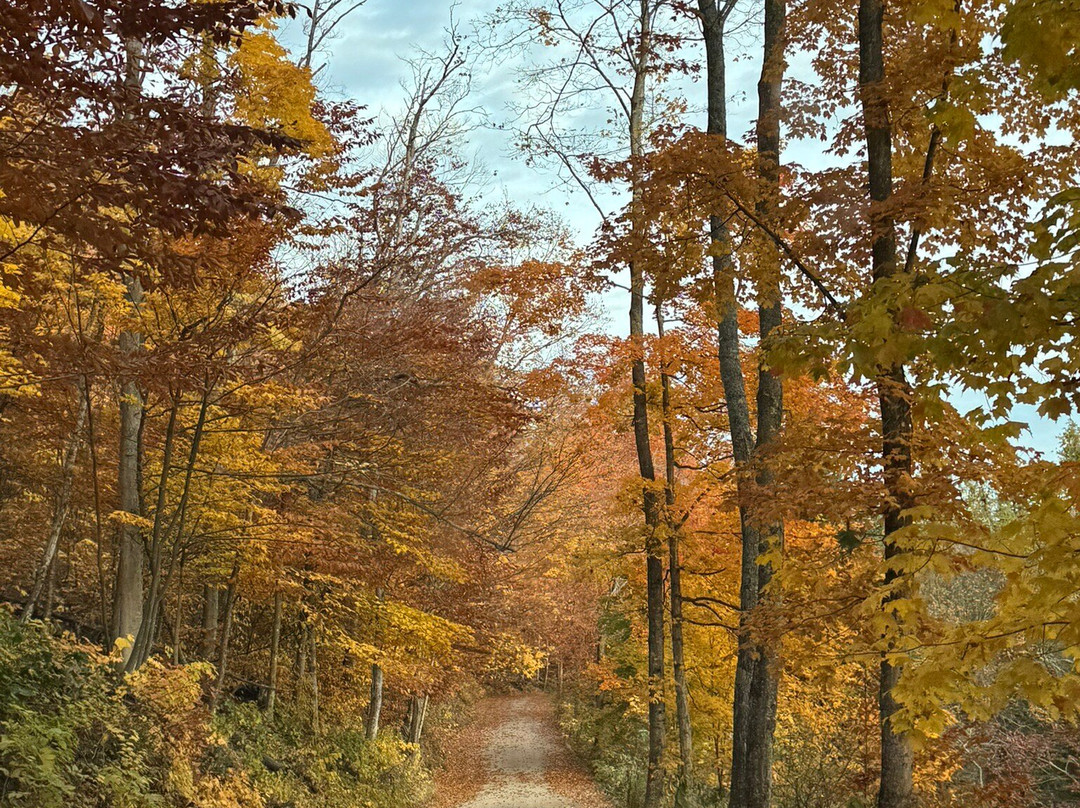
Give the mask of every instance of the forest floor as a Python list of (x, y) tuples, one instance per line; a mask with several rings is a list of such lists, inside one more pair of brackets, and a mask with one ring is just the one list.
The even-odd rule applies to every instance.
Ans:
[(459, 733), (447, 751), (446, 763), (435, 775), (435, 796), (430, 808), (606, 808), (610, 805), (590, 779), (584, 766), (568, 749), (558, 729), (553, 701), (542, 693), (487, 698), (478, 704), (474, 720)]

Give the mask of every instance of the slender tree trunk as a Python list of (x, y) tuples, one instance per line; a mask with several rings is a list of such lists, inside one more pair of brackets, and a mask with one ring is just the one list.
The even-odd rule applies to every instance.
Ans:
[(310, 654), (312, 685), (312, 729), (315, 736), (320, 735), (321, 731), (319, 687), (317, 656), (317, 642), (315, 632), (309, 631), (311, 647)]
[(382, 667), (376, 663), (372, 665), (371, 674), (370, 697), (365, 731), (365, 735), (368, 740), (374, 740), (378, 734), (380, 722), (383, 698), (384, 675)]
[[(650, 440), (647, 403), (647, 380), (644, 356), (644, 314), (645, 280), (641, 262), (631, 261), (629, 265), (630, 281), (630, 338), (635, 348), (631, 371), (633, 388), (633, 430), (642, 486), (642, 506), (646, 528), (646, 576), (648, 668), (648, 760), (644, 808), (658, 808), (663, 798), (664, 788), (663, 753), (666, 735), (664, 640), (666, 605), (664, 595), (664, 563), (658, 538), (660, 522), (660, 502), (655, 486), (655, 473)], [(653, 4), (648, 0), (639, 0), (638, 35), (633, 87), (630, 102), (629, 134), (631, 158), (635, 162), (643, 156), (644, 144), (643, 120), (648, 70), (651, 58)], [(640, 209), (640, 192), (636, 177), (632, 182), (632, 217), (633, 227), (639, 227), (638, 218), (645, 214)]]
[(163, 514), (167, 493), (169, 475), (172, 467), (172, 456), (175, 438), (177, 417), (180, 404), (179, 400), (174, 398), (169, 414), (162, 457), (162, 468), (159, 476), (150, 547), (150, 559), (151, 581), (147, 597), (142, 610), (143, 618), (136, 635), (131, 653), (128, 657), (126, 668), (130, 671), (138, 668), (148, 655), (156, 632), (157, 622), (156, 608), (161, 578), (161, 563), (160, 544), (164, 518)]
[[(717, 214), (710, 218), (711, 236), (714, 243), (713, 275), (717, 313), (718, 361), (726, 408), (738, 489), (741, 541), (740, 592), (740, 626), (734, 688), (730, 805), (734, 808), (748, 806), (748, 772), (750, 701), (756, 652), (746, 627), (746, 620), (758, 603), (758, 569), (756, 561), (760, 538), (748, 509), (754, 437), (740, 356), (740, 343), (730, 234), (722, 216)], [(706, 50), (708, 111), (708, 133), (726, 138), (726, 72), (724, 39), (727, 7), (720, 8), (714, 0), (699, 0)]]
[[(895, 226), (891, 216), (883, 210), (892, 194), (892, 133), (888, 101), (884, 94), (883, 0), (860, 0), (858, 18), (860, 53), (860, 92), (866, 135), (870, 200), (870, 222), (872, 242), (872, 279), (875, 284), (897, 274)], [(903, 512), (913, 504), (909, 486), (912, 468), (911, 445), (913, 426), (910, 408), (911, 392), (902, 363), (879, 369), (878, 388), (882, 427), (882, 457), (885, 485), (888, 497), (884, 517), (885, 586), (888, 590), (884, 606), (900, 595), (901, 575), (888, 564), (900, 551), (894, 537), (909, 522)], [(890, 663), (884, 653), (880, 662), (879, 709), (881, 725), (881, 773), (877, 800), (879, 808), (906, 808), (913, 804), (913, 752), (910, 737), (893, 731), (892, 722), (897, 706), (892, 694), (902, 672), (902, 666)]]
[[(113, 597), (112, 635), (114, 639), (136, 636), (143, 619), (143, 577), (144, 557), (142, 537), (138, 524), (132, 521), (122, 521), (118, 529), (117, 571)], [(141, 477), (140, 439), (144, 409), (142, 393), (135, 378), (121, 379), (119, 408), (120, 435), (118, 481), (118, 510), (128, 515), (128, 520), (141, 519), (142, 513), (140, 489)], [(139, 91), (142, 83), (142, 45), (134, 39), (126, 44), (127, 60), (124, 85), (130, 90)], [(142, 335), (136, 331), (124, 330), (119, 335), (119, 350), (129, 362), (142, 350)], [(142, 284), (136, 274), (123, 272), (126, 299), (136, 312), (141, 305), (143, 296)], [(125, 666), (133, 648), (128, 646), (121, 651)]]
[[(775, 649), (753, 636), (749, 624), (771, 577), (770, 567), (758, 565), (758, 558), (769, 549), (782, 546), (783, 525), (760, 517), (765, 509), (755, 504), (771, 480), (766, 470), (754, 474), (754, 460), (780, 430), (782, 415), (782, 384), (761, 362), (758, 371), (758, 435), (754, 437), (739, 350), (739, 335), (730, 234), (721, 215), (714, 215), (710, 222), (712, 240), (719, 246), (712, 261), (718, 323), (718, 360), (728, 418), (740, 505), (741, 558), (740, 573), (740, 628), (735, 680), (730, 797), (731, 808), (766, 808), (771, 794), (771, 753), (775, 722), (778, 663)], [(765, 55), (759, 88), (758, 171), (763, 190), (757, 213), (768, 221), (774, 218), (779, 187), (779, 133), (780, 87), (784, 69), (783, 29), (786, 9), (783, 0), (767, 0), (765, 7)], [(699, 0), (706, 49), (709, 134), (726, 137), (726, 72), (724, 42), (726, 21), (734, 3)], [(758, 282), (760, 335), (762, 345), (781, 322), (780, 257), (773, 250)]]
[(236, 591), (236, 581), (237, 565), (234, 564), (233, 575), (226, 593), (226, 601), (221, 632), (220, 646), (217, 663), (217, 676), (211, 703), (211, 710), (216, 709), (224, 690), (227, 673), (231, 634), (234, 617), (236, 602), (238, 598)]
[(78, 402), (76, 420), (72, 434), (68, 438), (60, 468), (60, 480), (56, 491), (54, 507), (48, 537), (35, 575), (34, 582), (20, 618), (21, 623), (30, 622), (47, 582), (51, 577), (62, 533), (69, 511), (76, 463), (84, 438), (84, 433), (89, 411), (89, 400), (85, 393), (84, 384), (80, 381), (78, 389)]
[(302, 690), (307, 668), (307, 658), (310, 641), (310, 627), (306, 621), (303, 612), (301, 612), (298, 629), (296, 661), (295, 662), (295, 698)]
[(649, 740), (645, 808), (658, 808), (664, 789), (662, 763), (666, 729), (664, 690), (664, 631), (665, 615), (663, 562), (657, 537), (660, 523), (659, 503), (654, 485), (655, 479), (648, 422), (645, 365), (643, 355), (644, 328), (643, 324), (644, 280), (641, 269), (631, 264), (631, 298), (630, 333), (637, 346), (632, 368), (633, 394), (633, 424), (640, 475), (643, 481), (642, 502), (646, 528), (646, 553), (648, 649)]
[(42, 619), (46, 622), (51, 621), (55, 600), (56, 578), (58, 573), (57, 570), (59, 566), (59, 556), (53, 558), (53, 560), (49, 567), (47, 575), (47, 582), (45, 602), (42, 614)]
[(276, 703), (278, 680), (279, 655), (283, 605), (283, 594), (279, 591), (274, 594), (274, 607), (271, 640), (268, 680), (268, 689), (265, 712), (268, 720), (273, 720)]
[(203, 584), (203, 600), (200, 654), (201, 658), (208, 661), (212, 660), (217, 646), (220, 600), (220, 589), (210, 584)]
[(172, 643), (173, 647), (173, 664), (179, 665), (183, 662), (182, 643), (182, 635), (184, 604), (184, 576), (186, 557), (186, 553), (182, 553), (180, 558), (179, 577), (176, 596)]
[[(676, 501), (675, 486), (675, 452), (672, 420), (671, 381), (667, 368), (661, 368), (661, 401), (665, 458), (665, 506), (666, 520), (669, 531), (669, 588), (671, 631), (671, 646), (676, 707), (676, 718), (680, 757), (679, 783), (676, 793), (676, 805), (682, 805), (692, 784), (693, 768), (693, 749), (688, 687), (686, 678), (682, 610), (680, 543), (680, 533), (674, 519), (673, 509)], [(656, 311), (658, 335), (664, 338), (664, 319), (662, 306), (658, 301)]]
[[(757, 397), (756, 480), (758, 506), (751, 509), (759, 543), (755, 555), (783, 553), (784, 522), (769, 514), (769, 508), (761, 504), (773, 483), (773, 476), (762, 456), (781, 431), (783, 416), (783, 389), (781, 379), (767, 367), (767, 352), (771, 335), (782, 326), (781, 255), (771, 239), (764, 239), (762, 277), (759, 283), (759, 356)], [(764, 19), (763, 67), (758, 86), (759, 110), (757, 125), (757, 169), (761, 188), (756, 206), (758, 218), (776, 231), (780, 196), (780, 129), (782, 81), (786, 67), (785, 47), (786, 0), (765, 0)], [(778, 682), (781, 670), (778, 638), (767, 638), (755, 643), (754, 671), (750, 683), (746, 769), (746, 808), (767, 808), (771, 801), (772, 771), (772, 751), (776, 719)], [(770, 591), (769, 584), (773, 575), (772, 563), (766, 562), (757, 566), (757, 596), (759, 604), (778, 605), (779, 595)]]

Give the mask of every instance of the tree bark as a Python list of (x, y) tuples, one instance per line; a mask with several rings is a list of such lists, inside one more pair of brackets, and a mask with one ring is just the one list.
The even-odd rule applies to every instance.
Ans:
[(422, 738), (422, 734), (427, 712), (429, 697), (426, 693), (418, 696), (413, 696), (410, 707), (410, 716), (408, 742), (414, 744), (419, 745)]
[(312, 731), (316, 737), (320, 735), (321, 731), (320, 700), (318, 673), (317, 648), (317, 641), (315, 631), (309, 631), (310, 641), (310, 655), (312, 686)]
[(372, 664), (371, 674), (370, 697), (367, 718), (365, 728), (365, 737), (369, 740), (374, 740), (378, 734), (382, 709), (384, 676), (383, 670), (379, 664)]
[(201, 658), (208, 661), (212, 659), (217, 647), (218, 626), (219, 620), (220, 590), (216, 587), (209, 584), (203, 584), (202, 633), (200, 649)]
[(273, 720), (276, 702), (278, 679), (280, 640), (283, 605), (283, 597), (281, 592), (275, 592), (268, 677), (268, 689), (265, 712), (268, 720)]
[(175, 612), (172, 641), (173, 649), (173, 663), (177, 665), (181, 664), (183, 660), (182, 645), (182, 636), (184, 604), (184, 577), (186, 557), (186, 552), (180, 556), (179, 578), (175, 603)]
[[(884, 0), (860, 0), (858, 15), (860, 97), (866, 134), (872, 247), (872, 283), (878, 283), (897, 274), (895, 224), (884, 208), (892, 194), (892, 131), (888, 101), (883, 93), (884, 65), (883, 25)], [(888, 498), (884, 514), (884, 552), (886, 567), (884, 583), (888, 590), (883, 606), (900, 595), (901, 575), (888, 564), (900, 551), (894, 535), (909, 523), (904, 512), (914, 504), (909, 486), (912, 468), (911, 445), (913, 426), (910, 408), (911, 391), (902, 362), (879, 368), (877, 386), (881, 416), (884, 481)], [(913, 751), (910, 738), (906, 734), (893, 732), (892, 718), (898, 708), (892, 693), (902, 673), (902, 665), (891, 663), (883, 652), (880, 664), (879, 693), (879, 712), (881, 724), (881, 771), (877, 801), (879, 808), (907, 808), (913, 804)]]
[[(143, 544), (139, 525), (125, 521), (120, 524), (118, 534), (116, 581), (113, 596), (112, 638), (136, 637), (143, 618)], [(118, 509), (132, 518), (142, 518), (140, 489), (141, 477), (140, 439), (144, 407), (142, 393), (135, 378), (121, 379), (119, 408), (120, 430), (118, 481)], [(127, 60), (124, 86), (138, 92), (142, 83), (142, 45), (133, 39), (126, 44)], [(142, 349), (142, 334), (128, 329), (120, 333), (118, 341), (120, 351), (129, 363)], [(134, 273), (123, 272), (126, 298), (133, 309), (138, 310), (142, 302), (143, 292), (141, 281)], [(130, 645), (121, 652), (125, 666), (133, 649)]]
[[(666, 732), (666, 713), (664, 695), (664, 631), (666, 606), (664, 596), (664, 566), (658, 534), (660, 523), (659, 499), (654, 486), (655, 472), (651, 448), (647, 404), (647, 380), (644, 356), (644, 312), (645, 280), (641, 262), (630, 261), (630, 338), (635, 350), (631, 371), (633, 390), (633, 430), (642, 486), (642, 506), (646, 528), (646, 574), (648, 669), (648, 760), (644, 808), (658, 808), (662, 801), (664, 789), (663, 755)], [(630, 99), (629, 132), (631, 161), (642, 158), (644, 145), (643, 119), (647, 79), (652, 47), (652, 3), (648, 0), (638, 0), (638, 38), (633, 69), (634, 81)], [(640, 194), (635, 169), (631, 191), (632, 227), (639, 227), (638, 218), (644, 214), (640, 209)]]
[[(676, 791), (676, 806), (682, 805), (691, 786), (693, 771), (693, 747), (688, 688), (685, 669), (682, 609), (680, 546), (680, 533), (674, 518), (673, 509), (676, 502), (675, 485), (675, 454), (671, 404), (671, 379), (666, 367), (661, 368), (661, 405), (665, 459), (665, 505), (666, 521), (669, 532), (668, 544), (669, 554), (669, 589), (671, 632), (671, 646), (676, 707), (676, 719), (680, 756), (679, 782)], [(656, 309), (656, 319), (659, 338), (664, 338), (664, 319), (662, 305), (658, 303)]]
[(223, 693), (227, 672), (231, 634), (237, 597), (236, 584), (237, 565), (234, 565), (233, 575), (226, 593), (226, 602), (222, 625), (220, 646), (217, 663), (217, 676), (211, 703), (211, 711), (215, 710)]
[[(771, 799), (771, 753), (775, 722), (778, 664), (775, 649), (752, 635), (749, 622), (771, 577), (771, 569), (758, 564), (758, 558), (774, 546), (782, 546), (783, 525), (761, 517), (764, 508), (755, 503), (771, 480), (761, 467), (754, 475), (755, 458), (775, 438), (782, 424), (782, 383), (760, 360), (758, 369), (757, 438), (753, 431), (740, 356), (740, 340), (730, 234), (721, 215), (713, 215), (710, 221), (711, 236), (717, 248), (713, 257), (713, 278), (717, 312), (718, 360), (728, 418), (739, 503), (741, 549), (740, 580), (740, 624), (733, 707), (732, 763), (730, 777), (730, 805), (734, 808), (765, 808)], [(786, 9), (783, 0), (767, 0), (765, 7), (765, 53), (759, 86), (758, 171), (762, 189), (756, 212), (767, 222), (774, 218), (779, 187), (779, 134), (780, 90), (784, 69), (783, 31)], [(708, 133), (726, 138), (726, 101), (725, 24), (734, 3), (698, 0), (707, 56)], [(759, 315), (761, 346), (781, 323), (780, 260), (774, 249), (765, 259), (758, 283)]]
[(19, 621), (25, 624), (31, 620), (44, 589), (53, 574), (53, 568), (60, 540), (70, 507), (76, 463), (84, 439), (83, 435), (89, 412), (89, 397), (85, 395), (84, 382), (80, 381), (77, 393), (78, 401), (76, 420), (72, 434), (68, 438), (60, 468), (60, 478), (55, 497), (55, 502), (49, 532), (35, 576), (33, 584)]
[[(782, 520), (770, 515), (762, 503), (773, 483), (773, 476), (763, 455), (780, 434), (783, 421), (783, 381), (767, 367), (767, 354), (770, 338), (782, 325), (781, 254), (772, 239), (764, 239), (758, 295), (759, 335), (756, 456), (756, 504), (752, 510), (758, 541), (755, 557), (783, 552), (784, 528)], [(780, 127), (782, 82), (786, 67), (785, 48), (786, 0), (765, 0), (764, 17), (763, 67), (758, 85), (759, 111), (756, 128), (757, 142), (757, 169), (760, 188), (756, 208), (757, 217), (776, 233), (780, 195)], [(771, 801), (772, 771), (772, 750), (775, 731), (778, 684), (781, 669), (778, 638), (767, 638), (752, 642), (754, 655), (750, 686), (745, 767), (745, 807), (750, 808), (767, 808)], [(772, 563), (757, 563), (757, 609), (766, 604), (775, 608), (780, 596), (769, 589), (773, 574)]]

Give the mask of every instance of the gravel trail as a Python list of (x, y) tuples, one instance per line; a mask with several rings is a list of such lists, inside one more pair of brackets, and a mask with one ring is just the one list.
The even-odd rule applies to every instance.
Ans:
[(478, 706), (476, 722), (460, 736), (450, 754), (446, 766), (436, 779), (436, 798), (433, 808), (607, 808), (608, 804), (589, 779), (582, 766), (566, 748), (558, 731), (551, 701), (543, 694), (489, 698)]

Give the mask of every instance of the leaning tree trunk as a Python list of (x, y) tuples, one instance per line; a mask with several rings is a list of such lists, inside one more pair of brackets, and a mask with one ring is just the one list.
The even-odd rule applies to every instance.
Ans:
[[(872, 243), (872, 282), (879, 283), (897, 275), (895, 226), (886, 206), (892, 194), (892, 133), (888, 101), (884, 94), (883, 0), (860, 0), (858, 16), (860, 93), (866, 137), (870, 198), (870, 223)], [(884, 480), (888, 498), (884, 516), (885, 585), (887, 592), (883, 608), (900, 595), (901, 575), (888, 564), (900, 551), (894, 535), (909, 523), (904, 513), (913, 503), (908, 485), (912, 469), (911, 444), (913, 426), (910, 405), (911, 392), (902, 362), (879, 368), (877, 385), (881, 416)], [(878, 795), (878, 808), (906, 808), (913, 803), (913, 752), (910, 737), (893, 731), (892, 720), (898, 706), (892, 694), (902, 673), (902, 666), (891, 663), (884, 652), (880, 663), (879, 708), (881, 727), (881, 771)]]

